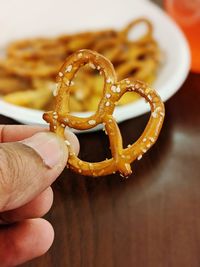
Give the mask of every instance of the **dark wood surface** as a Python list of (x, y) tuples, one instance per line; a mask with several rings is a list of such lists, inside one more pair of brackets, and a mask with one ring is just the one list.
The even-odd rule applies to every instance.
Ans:
[[(86, 178), (65, 170), (54, 185), (55, 199), (53, 207), (46, 218), (54, 225), (56, 234), (54, 244), (47, 254), (29, 263), (22, 265), (26, 267), (122, 267), (200, 267), (200, 261), (200, 119), (200, 75), (190, 74), (180, 91), (166, 103), (166, 119), (158, 142), (141, 160), (133, 164), (133, 175), (125, 181), (118, 174), (102, 178)], [(109, 156), (107, 136), (100, 132), (78, 135), (81, 143), (81, 157), (90, 160), (100, 160)], [(145, 115), (125, 122), (120, 125), (124, 139), (125, 145), (136, 139), (144, 127), (149, 115)], [(15, 122), (7, 118), (0, 116), (0, 122), (9, 124)]]
[[(125, 181), (118, 174), (102, 178), (86, 178), (65, 170), (54, 185), (55, 200), (52, 209), (46, 217), (53, 225), (56, 233), (54, 244), (47, 254), (22, 266), (27, 267), (157, 267), (200, 267), (200, 261), (200, 75), (190, 74), (180, 91), (166, 103), (166, 119), (158, 142), (140, 161), (133, 164), (133, 175)], [(96, 161), (109, 156), (107, 136), (102, 132), (78, 135), (81, 145), (81, 158)], [(149, 115), (145, 115), (125, 122), (120, 125), (125, 145), (129, 144), (139, 136), (147, 121)], [(10, 119), (0, 116), (0, 123), (11, 124), (15, 122)]]

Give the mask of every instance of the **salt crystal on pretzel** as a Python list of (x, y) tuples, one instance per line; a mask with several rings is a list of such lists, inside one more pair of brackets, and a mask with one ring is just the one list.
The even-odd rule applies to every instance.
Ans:
[[(145, 83), (128, 79), (117, 81), (116, 74), (111, 62), (103, 56), (90, 50), (81, 50), (68, 57), (59, 72), (65, 74), (62, 76), (58, 75), (57, 80), (59, 86), (59, 90), (56, 96), (56, 103), (54, 111), (45, 113), (43, 117), (50, 125), (50, 129), (64, 139), (64, 129), (63, 125), (80, 130), (85, 130), (90, 129), (99, 124), (104, 124), (109, 138), (112, 157), (109, 159), (99, 162), (92, 163), (81, 160), (74, 154), (71, 147), (69, 147), (69, 156), (67, 166), (74, 171), (83, 175), (90, 176), (102, 176), (111, 174), (119, 171), (121, 176), (126, 177), (132, 173), (130, 164), (136, 159), (140, 160), (143, 154), (147, 152), (157, 140), (163, 123), (165, 110), (164, 109), (164, 105), (156, 91), (149, 87)], [(65, 79), (72, 81), (78, 70), (86, 64), (92, 64), (96, 66), (100, 66), (104, 79), (103, 95), (99, 103), (97, 110), (94, 115), (87, 118), (81, 118), (74, 116), (69, 113), (69, 105), (68, 107), (71, 87), (65, 83)], [(124, 149), (121, 134), (113, 115), (115, 104), (126, 92), (135, 92), (145, 99), (150, 104), (151, 110), (151, 116), (144, 131), (136, 142)], [(68, 69), (70, 65), (70, 72), (65, 72), (64, 70)], [(55, 115), (57, 119), (55, 123)]]

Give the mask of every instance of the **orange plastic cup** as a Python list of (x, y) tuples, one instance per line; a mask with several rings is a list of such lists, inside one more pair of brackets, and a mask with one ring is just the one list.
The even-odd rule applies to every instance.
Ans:
[(186, 37), (189, 43), (190, 48), (192, 57), (191, 68), (192, 71), (200, 73), (200, 0), (165, 0), (165, 6), (166, 10), (169, 14), (178, 24), (185, 34)]

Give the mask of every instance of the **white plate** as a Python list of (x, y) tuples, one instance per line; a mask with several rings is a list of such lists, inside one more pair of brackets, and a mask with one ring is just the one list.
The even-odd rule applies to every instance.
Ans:
[[(190, 64), (190, 56), (187, 43), (182, 33), (172, 20), (158, 7), (149, 1), (125, 0), (117, 0), (113, 1), (105, 0), (98, 1), (90, 0), (75, 0), (71, 1), (67, 0), (35, 0), (33, 1), (21, 0), (4, 1), (0, 3), (0, 23), (1, 27), (0, 42), (0, 48), (4, 47), (8, 42), (20, 38), (38, 36), (53, 36), (59, 34), (64, 33), (113, 27), (117, 29), (122, 27), (135, 18), (142, 16), (146, 17), (151, 20), (154, 26), (154, 35), (165, 55), (165, 62), (161, 67), (157, 78), (153, 86), (157, 90), (164, 102), (170, 98), (180, 87), (184, 81), (188, 73)], [(45, 125), (42, 116), (43, 112), (12, 105), (0, 100), (0, 113), (4, 115), (26, 124), (34, 124)], [(149, 109), (148, 105), (142, 100), (121, 107), (117, 107), (114, 114), (118, 122), (146, 113)], [(76, 115), (86, 116), (92, 113), (84, 113)]]

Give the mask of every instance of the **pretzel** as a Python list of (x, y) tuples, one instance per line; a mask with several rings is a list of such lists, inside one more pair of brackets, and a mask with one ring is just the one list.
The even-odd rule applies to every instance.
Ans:
[(1, 61), (0, 62), (0, 67), (5, 69), (8, 73), (18, 75), (18, 76), (27, 78), (34, 77), (47, 77), (53, 75), (57, 72), (61, 65), (60, 61), (52, 62), (45, 62), (41, 60), (30, 60), (25, 63), (24, 65), (24, 61), (20, 59), (13, 58), (9, 58)]
[(136, 41), (142, 43), (150, 42), (149, 41), (149, 40), (153, 40), (152, 35), (153, 29), (152, 25), (148, 19), (142, 17), (137, 19), (136, 19), (132, 21), (120, 32), (121, 38), (125, 38), (124, 39), (128, 38), (128, 35), (130, 32), (132, 30), (137, 26), (142, 23), (146, 25), (147, 29), (146, 33), (142, 36), (138, 38), (140, 39)]
[(147, 80), (147, 76), (148, 77), (150, 73), (151, 75), (156, 73), (156, 63), (150, 59), (146, 59), (142, 61), (138, 60), (130, 60), (120, 66), (116, 67), (116, 70), (118, 78), (121, 79), (124, 77), (130, 77), (132, 73), (133, 74), (135, 79), (143, 80)]
[(24, 59), (39, 59), (49, 57), (57, 57), (55, 58), (61, 57), (65, 53), (66, 49), (57, 39), (37, 38), (33, 39), (30, 39), (20, 40), (10, 44), (7, 49), (7, 54), (11, 57), (19, 58)]
[[(55, 110), (50, 112), (44, 113), (43, 117), (50, 125), (50, 130), (62, 138), (64, 138), (64, 131), (66, 126), (80, 130), (85, 130), (93, 128), (99, 124), (104, 124), (107, 133), (109, 137), (112, 158), (99, 162), (92, 163), (81, 160), (75, 155), (68, 141), (65, 141), (69, 148), (69, 155), (67, 167), (78, 173), (88, 176), (102, 176), (114, 173), (119, 171), (122, 176), (126, 177), (132, 173), (130, 164), (136, 159), (141, 159), (143, 154), (156, 142), (163, 123), (165, 113), (163, 104), (159, 96), (156, 91), (148, 87), (145, 83), (138, 81), (134, 81), (130, 79), (125, 79), (121, 81), (117, 81), (115, 71), (111, 62), (103, 56), (95, 52), (88, 50), (81, 50), (69, 56), (61, 68), (57, 78), (57, 88), (55, 93), (56, 97)], [(81, 118), (71, 115), (68, 104), (69, 100), (71, 87), (74, 77), (80, 68), (86, 64), (100, 71), (104, 78), (103, 96), (100, 101), (97, 110), (94, 115), (87, 118)], [(124, 149), (123, 147), (121, 134), (117, 124), (113, 116), (113, 113), (116, 103), (125, 92), (135, 92), (144, 98), (150, 104), (151, 110), (151, 115), (148, 123), (143, 133), (136, 142)]]
[(45, 88), (43, 89), (42, 87), (42, 90), (30, 90), (15, 92), (8, 95), (4, 97), (4, 100), (9, 102), (9, 103), (17, 105), (21, 105), (25, 107), (30, 107), (38, 109), (42, 107), (46, 102), (47, 104), (51, 97), (51, 90)]
[(63, 35), (56, 38), (40, 38), (20, 40), (10, 44), (7, 49), (7, 53), (10, 57), (14, 57), (20, 59), (45, 59), (50, 57), (63, 59), (62, 58), (67, 56), (69, 53), (74, 52), (79, 49), (83, 47), (91, 47), (95, 43), (102, 39), (105, 40), (110, 37), (117, 35), (117, 32), (113, 30), (101, 30), (103, 31), (91, 32), (86, 32), (68, 35)]

